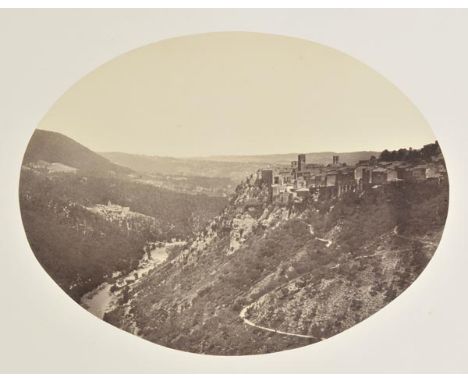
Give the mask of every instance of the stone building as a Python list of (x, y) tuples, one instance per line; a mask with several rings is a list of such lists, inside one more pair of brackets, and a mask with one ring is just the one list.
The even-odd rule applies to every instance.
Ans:
[(382, 185), (387, 183), (387, 170), (383, 168), (374, 168), (376, 169), (372, 169), (371, 174), (370, 183), (373, 185)]
[(302, 201), (309, 197), (314, 200), (338, 197), (350, 192), (359, 192), (375, 186), (382, 186), (388, 183), (407, 180), (420, 181), (428, 179), (443, 179), (446, 175), (445, 166), (438, 161), (431, 164), (415, 164), (405, 161), (379, 161), (374, 155), (368, 160), (358, 162), (356, 166), (349, 166), (339, 162), (339, 155), (333, 155), (331, 164), (325, 165), (306, 163), (306, 154), (299, 154), (297, 160), (291, 161), (290, 167), (283, 167), (259, 170), (256, 178), (263, 184), (270, 186), (270, 199), (283, 204)]

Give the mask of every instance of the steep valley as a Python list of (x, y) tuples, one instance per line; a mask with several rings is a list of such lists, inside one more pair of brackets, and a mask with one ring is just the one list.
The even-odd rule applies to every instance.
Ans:
[(118, 307), (104, 316), (106, 321), (156, 343), (177, 349), (198, 353), (230, 355), (259, 354), (294, 348), (330, 337), (366, 318), (390, 302), (412, 283), (428, 263), (441, 237), (447, 211), (448, 187), (447, 182), (398, 183), (322, 201), (305, 200), (300, 203), (283, 204), (270, 201), (268, 189), (252, 176), (240, 184), (227, 207), (183, 247), (175, 249), (164, 263), (149, 273), (129, 294), (127, 308)]
[[(223, 165), (235, 170), (228, 158), (215, 163), (216, 176), (173, 174), (171, 169), (151, 170), (161, 160), (138, 158), (137, 164), (151, 169), (144, 173), (116, 164), (63, 135), (37, 130), (30, 142), (21, 171), (19, 196), (23, 222), (29, 243), (38, 261), (60, 287), (72, 298), (95, 315), (116, 326), (150, 341), (172, 348), (197, 353), (220, 355), (262, 354), (295, 348), (326, 339), (362, 321), (392, 301), (416, 279), (430, 260), (441, 238), (448, 208), (448, 182), (442, 155), (437, 143), (427, 145), (422, 149), (385, 152), (388, 160), (379, 160), (378, 168), (371, 157), (362, 171), (339, 163), (336, 155), (332, 165), (311, 165), (308, 171), (316, 173), (306, 181), (301, 174), (307, 159), (303, 153), (288, 168), (275, 172), (268, 165), (233, 186), (234, 176), (223, 177)], [(388, 174), (398, 175), (391, 161), (398, 163), (402, 178), (387, 181)], [(247, 160), (240, 165), (239, 176), (255, 164)], [(129, 165), (136, 166), (132, 155)], [(357, 158), (364, 153), (349, 156)]]
[(176, 238), (183, 238), (204, 227), (225, 205), (227, 200), (223, 197), (184, 193), (138, 182), (138, 174), (111, 162), (61, 134), (37, 130), (30, 141), (21, 170), (19, 197), (22, 219), (29, 243), (38, 261), (60, 287), (76, 301), (80, 301), (81, 297), (111, 277), (114, 272), (129, 272), (136, 268), (145, 254), (144, 249), (148, 242), (165, 241)]

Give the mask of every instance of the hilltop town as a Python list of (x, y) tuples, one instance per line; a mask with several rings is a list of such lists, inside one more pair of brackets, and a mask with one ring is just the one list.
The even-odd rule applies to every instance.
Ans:
[(115, 290), (122, 303), (104, 311), (103, 320), (150, 341), (176, 349), (198, 353), (223, 355), (258, 354), (294, 348), (323, 340), (347, 329), (378, 311), (404, 291), (419, 275), (432, 257), (442, 235), (448, 207), (448, 185), (446, 169), (439, 146), (436, 142), (419, 149), (404, 149), (383, 152), (350, 165), (340, 162), (340, 155), (333, 154), (330, 164), (307, 163), (307, 155), (301, 154), (287, 167), (279, 165), (262, 168), (239, 184), (226, 207), (203, 229), (186, 238), (183, 244), (171, 250), (165, 262), (134, 284)]
[[(237, 167), (227, 162), (204, 162), (216, 170), (216, 178), (182, 175), (176, 171), (167, 178), (156, 170), (143, 173), (112, 162), (64, 136), (39, 131), (33, 138), (22, 166), (20, 188), (21, 214), (30, 245), (42, 266), (66, 293), (103, 320), (155, 343), (176, 349), (207, 354), (231, 355), (260, 354), (295, 348), (328, 338), (362, 321), (392, 301), (416, 279), (433, 255), (442, 235), (448, 208), (448, 179), (444, 160), (437, 141), (418, 149), (402, 149), (382, 152), (289, 154), (278, 162), (272, 156)], [(240, 169), (244, 180), (229, 188), (234, 179), (224, 177), (229, 169)], [(203, 194), (209, 189), (228, 194), (229, 198)]]
[(447, 179), (447, 173), (444, 160), (437, 141), (435, 143), (426, 145), (421, 150), (405, 149), (391, 152), (384, 150), (378, 158), (372, 156), (367, 160), (361, 160), (354, 165), (342, 164), (338, 155), (332, 156), (332, 163), (325, 165), (313, 163), (307, 163), (306, 154), (299, 154), (297, 160), (292, 161), (289, 167), (262, 168), (256, 172), (256, 182), (268, 186), (270, 191), (270, 201), (280, 204), (287, 204), (293, 202), (301, 202), (307, 198), (311, 198), (315, 201), (337, 197), (350, 192), (358, 192), (371, 188), (377, 188), (389, 183), (409, 181), (433, 181), (440, 182)]

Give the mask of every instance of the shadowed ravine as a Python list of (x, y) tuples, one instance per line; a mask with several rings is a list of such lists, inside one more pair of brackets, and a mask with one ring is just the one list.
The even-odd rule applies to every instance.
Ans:
[(115, 308), (122, 293), (120, 289), (127, 285), (132, 290), (138, 282), (152, 270), (165, 261), (168, 256), (167, 248), (170, 246), (183, 245), (185, 242), (170, 242), (168, 243), (160, 243), (150, 252), (150, 256), (146, 255), (141, 259), (137, 268), (124, 277), (117, 274), (113, 275), (111, 280), (100, 285), (97, 288), (83, 296), (80, 302), (83, 307), (102, 320), (105, 314)]

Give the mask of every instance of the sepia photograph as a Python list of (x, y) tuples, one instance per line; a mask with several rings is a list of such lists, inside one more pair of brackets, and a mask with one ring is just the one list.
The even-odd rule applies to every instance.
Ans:
[(459, 0), (419, 8), (414, 0), (373, 3), (362, 1), (275, 1), (266, 5), (256, 0), (187, 3), (181, 0), (117, 2), (111, 7), (99, 0), (44, 5), (0, 0), (0, 168), (1, 175), (0, 200), (0, 374), (6, 378), (62, 379), (86, 374), (91, 380), (162, 379), (239, 382), (305, 378), (360, 381), (399, 374), (404, 380), (461, 377), (468, 372), (468, 304), (464, 303), (468, 289), (466, 245), (467, 230), (468, 96), (468, 9), (442, 8)]
[(25, 149), (20, 172), (19, 193), (21, 217), (26, 237), (37, 261), (62, 291), (94, 317), (140, 338), (168, 348), (196, 354), (232, 356), (259, 355), (310, 346), (336, 336), (386, 307), (417, 280), (437, 251), (443, 233), (449, 205), (449, 176), (441, 145), (424, 116), (405, 94), (378, 72), (344, 52), (311, 40), (276, 34), (226, 31), (194, 34), (159, 40), (126, 52), (85, 75), (63, 94), (39, 122)]

